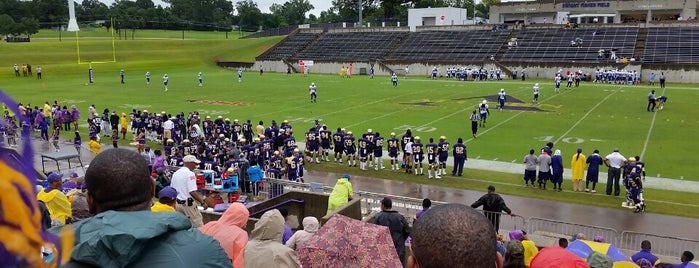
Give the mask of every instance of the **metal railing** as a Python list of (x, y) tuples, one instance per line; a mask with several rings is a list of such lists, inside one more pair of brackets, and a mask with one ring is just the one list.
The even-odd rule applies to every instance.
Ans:
[(699, 252), (699, 241), (685, 238), (681, 238), (649, 234), (627, 231), (623, 231), (616, 242), (615, 246), (622, 249), (639, 250), (641, 242), (644, 240), (649, 240), (652, 244), (652, 252), (657, 255), (673, 257), (677, 257), (681, 255), (683, 251)]
[[(585, 234), (587, 239), (591, 239), (596, 236), (602, 236), (607, 243), (613, 244), (618, 248), (627, 252), (635, 252), (639, 250), (641, 241), (646, 240), (651, 241), (654, 254), (668, 257), (679, 256), (683, 251), (688, 250), (694, 252), (699, 252), (699, 240), (625, 231), (620, 233), (611, 228), (573, 223), (536, 217), (526, 218), (518, 215), (512, 216), (498, 212), (500, 216), (500, 230), (523, 230), (533, 234), (555, 238), (569, 238), (579, 233)], [(363, 218), (369, 216), (373, 213), (380, 211), (380, 201), (385, 197), (391, 198), (393, 202), (393, 209), (410, 219), (422, 208), (422, 199), (363, 191), (354, 191), (355, 198), (361, 198), (361, 210)], [(264, 190), (259, 192), (261, 200), (271, 199), (270, 186), (277, 185), (281, 190), (278, 194), (290, 191), (304, 191), (330, 194), (334, 188), (318, 183), (303, 183), (273, 179), (264, 179)], [(433, 206), (448, 203), (432, 200)], [(484, 213), (494, 213), (486, 212), (480, 211)]]
[(610, 228), (597, 226), (586, 225), (541, 218), (529, 218), (528, 222), (531, 233), (534, 233), (545, 236), (569, 238), (576, 234), (581, 233), (585, 235), (587, 239), (591, 240), (594, 236), (602, 236), (608, 243), (614, 243), (618, 238), (618, 234), (616, 230)]

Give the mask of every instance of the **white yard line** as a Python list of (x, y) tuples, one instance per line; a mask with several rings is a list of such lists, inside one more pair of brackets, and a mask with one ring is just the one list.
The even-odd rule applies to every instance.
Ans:
[(404, 108), (400, 110), (399, 110), (386, 114), (372, 118), (353, 124), (345, 126), (345, 128), (348, 128), (356, 126), (367, 122), (382, 118), (387, 117), (394, 114), (402, 112), (410, 108)]
[[(656, 117), (658, 113), (657, 106), (656, 109), (653, 115), (644, 143), (640, 156), (642, 160), (643, 159), (651, 136), (655, 121), (656, 121)], [(665, 94), (665, 92), (666, 88), (663, 88), (663, 90), (661, 94), (661, 96)]]
[(558, 143), (561, 140), (568, 134), (576, 127), (590, 114), (610, 97), (615, 94), (620, 90), (617, 88), (618, 89), (609, 94), (601, 101), (600, 101), (579, 119), (574, 125), (569, 128), (566, 132), (559, 136), (559, 138), (554, 141), (554, 144)]

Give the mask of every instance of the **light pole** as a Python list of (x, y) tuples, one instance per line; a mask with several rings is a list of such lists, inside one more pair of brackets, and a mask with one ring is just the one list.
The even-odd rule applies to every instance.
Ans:
[(358, 19), (359, 27), (362, 27), (362, 0), (358, 0)]

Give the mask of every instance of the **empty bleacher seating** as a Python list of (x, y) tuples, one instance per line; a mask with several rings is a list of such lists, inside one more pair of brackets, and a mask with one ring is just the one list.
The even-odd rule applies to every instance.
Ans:
[(473, 31), (428, 31), (411, 33), (409, 37), (398, 47), (386, 57), (386, 60), (405, 61), (429, 61), (452, 62), (475, 61), (481, 61), (494, 54), (500, 49), (510, 33), (509, 31), (471, 30)]
[[(517, 32), (517, 46), (506, 50), (499, 58), (500, 61), (513, 62), (598, 62), (599, 50), (615, 50), (617, 58), (631, 58), (635, 47), (638, 28), (634, 27), (611, 27), (607, 28), (562, 29), (558, 28), (531, 28)], [(583, 41), (581, 47), (571, 46), (571, 41), (581, 37)]]
[(699, 27), (650, 27), (648, 31), (645, 48), (642, 60), (645, 63), (683, 63), (694, 64), (699, 63)]
[(332, 33), (326, 33), (320, 36), (317, 41), (312, 43), (302, 51), (297, 54), (296, 59), (322, 60), (339, 61), (368, 61), (382, 58), (408, 34), (405, 32), (393, 32), (383, 31), (381, 32), (354, 32)]
[(312, 41), (318, 37), (319, 33), (304, 33), (300, 32), (289, 36), (280, 43), (275, 47), (261, 55), (257, 57), (257, 60), (279, 60), (286, 59), (292, 56), (300, 50), (304, 48), (308, 43)]

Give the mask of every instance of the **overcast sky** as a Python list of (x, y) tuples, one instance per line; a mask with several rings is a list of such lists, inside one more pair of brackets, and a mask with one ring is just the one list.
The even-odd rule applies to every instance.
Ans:
[[(331, 0), (308, 0), (314, 6), (314, 10), (311, 10), (310, 13), (319, 16), (321, 11), (325, 11), (329, 9), (331, 5)], [(264, 13), (270, 13), (269, 7), (273, 4), (276, 3), (282, 4), (286, 2), (286, 0), (258, 0), (254, 2), (256, 2), (260, 10)], [(166, 5), (163, 1), (159, 0), (151, 0), (157, 5), (161, 5), (165, 6)], [(99, 0), (105, 4), (110, 5), (115, 1), (113, 0)], [(235, 4), (239, 0), (230, 0)], [(83, 0), (76, 0), (79, 4)]]

